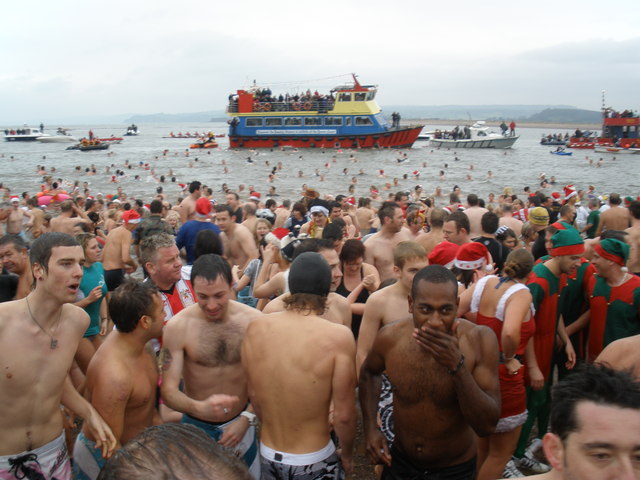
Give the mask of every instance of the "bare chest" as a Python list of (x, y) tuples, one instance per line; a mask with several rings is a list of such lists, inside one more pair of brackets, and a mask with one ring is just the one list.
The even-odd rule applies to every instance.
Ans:
[(144, 358), (138, 361), (133, 371), (134, 382), (133, 383), (134, 387), (131, 393), (128, 408), (136, 408), (154, 405), (155, 401), (158, 373), (157, 367), (155, 362), (151, 355), (144, 355)]
[(206, 323), (198, 326), (194, 331), (190, 339), (189, 345), (186, 351), (188, 360), (192, 361), (197, 364), (207, 367), (221, 367), (239, 364), (241, 359), (240, 354), (242, 341), (244, 334), (244, 328), (235, 323), (228, 323), (218, 324)]

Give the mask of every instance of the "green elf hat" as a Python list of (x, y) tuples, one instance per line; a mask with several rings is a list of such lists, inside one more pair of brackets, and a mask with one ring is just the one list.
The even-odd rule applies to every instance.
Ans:
[(557, 231), (551, 238), (551, 242), (553, 246), (549, 253), (553, 256), (574, 255), (581, 255), (585, 252), (584, 242), (576, 229), (572, 228)]
[(610, 260), (624, 267), (627, 261), (629, 255), (630, 249), (629, 245), (619, 240), (611, 238), (607, 238), (600, 241), (594, 248), (595, 252), (600, 256), (608, 260)]

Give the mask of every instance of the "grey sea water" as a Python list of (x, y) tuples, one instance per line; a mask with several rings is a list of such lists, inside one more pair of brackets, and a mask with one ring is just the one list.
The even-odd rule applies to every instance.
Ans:
[[(579, 190), (593, 184), (598, 194), (618, 193), (636, 196), (640, 193), (639, 169), (640, 155), (598, 154), (591, 150), (573, 150), (573, 156), (560, 156), (549, 154), (553, 147), (540, 146), (539, 141), (543, 133), (563, 133), (567, 130), (531, 128), (516, 128), (520, 138), (511, 150), (436, 150), (425, 142), (416, 142), (413, 149), (343, 151), (306, 149), (297, 151), (243, 150), (227, 150), (227, 138), (219, 138), (220, 149), (188, 150), (193, 140), (162, 138), (170, 133), (204, 131), (227, 133), (226, 123), (184, 123), (180, 124), (139, 124), (140, 136), (125, 137), (121, 144), (113, 145), (106, 151), (83, 152), (66, 150), (67, 144), (28, 142), (0, 142), (0, 181), (15, 194), (39, 191), (42, 178), (36, 171), (36, 165), (45, 165), (48, 172), (55, 166), (54, 178), (62, 178), (68, 190), (76, 180), (89, 182), (91, 193), (113, 194), (118, 186), (137, 198), (150, 199), (159, 183), (151, 177), (151, 171), (138, 165), (148, 163), (157, 177), (165, 175), (164, 190), (173, 202), (182, 190), (178, 184), (198, 180), (213, 188), (219, 198), (223, 182), (237, 190), (239, 184), (253, 185), (258, 192), (266, 193), (268, 186), (273, 185), (282, 198), (297, 198), (304, 183), (324, 193), (346, 193), (355, 176), (356, 185), (355, 196), (367, 196), (370, 185), (374, 185), (383, 193), (386, 182), (392, 185), (389, 191), (410, 190), (420, 183), (429, 194), (439, 185), (446, 195), (457, 184), (464, 194), (474, 192), (485, 198), (488, 193), (500, 194), (504, 187), (511, 187), (514, 193), (521, 194), (525, 185), (536, 191), (539, 185), (539, 175), (544, 172), (547, 178), (555, 176), (558, 184), (547, 187), (546, 192), (561, 191), (563, 185), (574, 183)], [(91, 127), (97, 137), (124, 136), (126, 125), (71, 126), (73, 136), (84, 137)], [(126, 173), (116, 184), (110, 181), (116, 169), (124, 169)], [(271, 184), (267, 181), (269, 174), (280, 162), (282, 167)], [(84, 169), (94, 164), (98, 173), (93, 176), (85, 176)], [(426, 125), (425, 130), (449, 128), (453, 125)], [(54, 133), (57, 126), (45, 127), (46, 132)], [(397, 162), (404, 152), (407, 156), (407, 161)], [(176, 183), (171, 182), (172, 173), (176, 178)], [(127, 160), (132, 169), (124, 167)], [(397, 186), (393, 186), (394, 178), (398, 179)], [(110, 174), (105, 168), (112, 165)], [(0, 128), (18, 128), (14, 125)], [(596, 166), (602, 157), (601, 167)]]

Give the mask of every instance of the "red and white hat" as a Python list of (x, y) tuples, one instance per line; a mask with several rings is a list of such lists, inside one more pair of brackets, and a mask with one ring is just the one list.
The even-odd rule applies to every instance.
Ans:
[(428, 258), (429, 265), (441, 265), (447, 268), (451, 268), (453, 266), (457, 251), (460, 247), (456, 244), (446, 241), (442, 241), (429, 253)]
[(567, 200), (572, 197), (577, 195), (577, 192), (575, 188), (575, 185), (571, 184), (564, 187), (564, 192), (565, 200)]
[(259, 202), (261, 198), (261, 194), (258, 192), (251, 192), (251, 194), (249, 198), (249, 200), (251, 200)]
[(19, 204), (20, 200), (18, 196), (12, 196), (10, 199), (10, 200), (12, 203), (14, 202), (18, 202)]
[(486, 247), (481, 243), (475, 242), (471, 242), (461, 246), (456, 255), (454, 262), (454, 266), (463, 270), (474, 270), (482, 268), (486, 265), (488, 265), (490, 260), (489, 253)]
[(135, 224), (140, 223), (140, 215), (134, 210), (126, 210), (122, 215), (122, 220), (127, 224)]

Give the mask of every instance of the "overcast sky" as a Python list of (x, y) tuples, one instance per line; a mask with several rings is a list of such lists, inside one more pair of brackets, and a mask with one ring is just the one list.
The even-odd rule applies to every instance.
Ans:
[(278, 93), (309, 88), (328, 89), (347, 80), (339, 75), (357, 72), (362, 83), (379, 85), (378, 103), (386, 105), (562, 104), (596, 110), (600, 108), (602, 90), (606, 90), (607, 104), (618, 109), (640, 109), (640, 28), (640, 0), (588, 1), (559, 0), (513, 1), (346, 0), (298, 1), (111, 0), (107, 1), (4, 1), (0, 10), (0, 39), (3, 46), (0, 73), (0, 122), (5, 125), (124, 114), (177, 113), (224, 109), (229, 94), (254, 79)]

